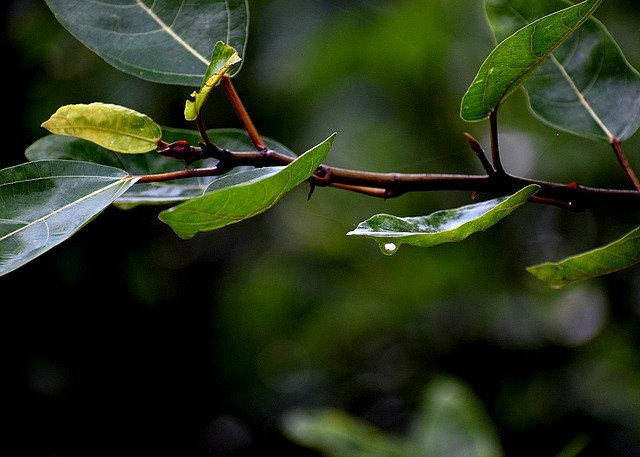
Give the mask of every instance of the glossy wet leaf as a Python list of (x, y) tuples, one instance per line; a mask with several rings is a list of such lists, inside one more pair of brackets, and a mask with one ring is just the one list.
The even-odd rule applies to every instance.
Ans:
[(0, 170), (0, 256), (0, 275), (6, 274), (24, 265), (67, 239), (94, 218), (137, 181), (121, 169), (96, 164), (74, 161), (46, 160), (31, 162)]
[(640, 263), (640, 226), (619, 239), (605, 246), (567, 258), (558, 262), (549, 262), (527, 267), (529, 272), (552, 288), (560, 288), (572, 283), (590, 279), (625, 269)]
[(195, 120), (211, 91), (219, 83), (221, 79), (230, 69), (230, 68), (241, 60), (236, 50), (222, 42), (218, 42), (215, 46), (211, 62), (204, 77), (204, 79), (199, 90), (195, 91), (190, 95), (194, 100), (187, 100), (185, 106), (185, 119), (189, 121)]
[[(231, 46), (243, 56), (247, 41), (249, 16), (246, 0), (214, 0), (202, 1), (170, 0), (87, 0), (79, 1), (57, 0), (46, 0), (47, 4), (61, 24), (83, 44), (119, 70), (137, 77), (160, 83), (199, 87), (210, 62), (215, 43), (221, 41)], [(240, 69), (238, 65), (229, 76), (235, 75)]]
[[(29, 161), (48, 159), (76, 160), (103, 164), (122, 169), (133, 175), (141, 175), (166, 173), (185, 169), (184, 163), (180, 160), (164, 157), (154, 151), (144, 154), (122, 154), (109, 151), (91, 142), (77, 138), (59, 135), (47, 135), (34, 143), (26, 150), (25, 155)], [(143, 204), (163, 204), (176, 203), (203, 195), (211, 183), (220, 177), (198, 177), (151, 183), (137, 183), (114, 201), (114, 205), (125, 210)], [(254, 151), (255, 147), (244, 130), (238, 129), (212, 129), (207, 132), (212, 141), (220, 147), (233, 151)], [(163, 139), (168, 142), (186, 140), (195, 145), (199, 143), (201, 137), (197, 131), (163, 127)], [(269, 148), (290, 157), (295, 157), (294, 153), (283, 145), (268, 138), (263, 138)], [(190, 168), (212, 167), (218, 162), (213, 159), (195, 161)], [(250, 167), (236, 167), (231, 173), (245, 170)]]
[[(640, 74), (629, 64), (616, 42), (602, 23), (592, 16), (558, 48), (539, 67), (524, 84), (531, 110), (538, 118), (555, 127), (580, 136), (612, 142), (613, 137), (622, 142), (635, 133), (640, 125)], [(485, 9), (496, 40), (501, 41), (522, 27), (556, 10), (559, 5), (570, 3), (557, 0), (485, 0)]]
[(484, 119), (497, 109), (504, 99), (518, 89), (537, 67), (561, 44), (589, 18), (600, 4), (602, 0), (586, 0), (577, 4), (543, 17), (525, 26), (498, 44), (483, 63), (473, 81), (462, 99), (460, 114), (464, 120), (473, 121)]
[(476, 232), (485, 230), (494, 225), (527, 201), (527, 199), (539, 190), (539, 185), (530, 185), (510, 196), (497, 198), (452, 209), (438, 211), (427, 216), (415, 217), (398, 217), (386, 214), (376, 215), (358, 225), (355, 230), (348, 232), (347, 235), (368, 237), (374, 239), (384, 254), (390, 255), (395, 254), (401, 244), (408, 244), (420, 247), (429, 247), (448, 242), (456, 242), (461, 241)]
[(49, 119), (42, 123), (42, 127), (55, 134), (72, 136), (85, 139), (112, 151), (133, 154), (144, 153), (155, 149), (162, 136), (162, 130), (151, 118), (128, 108), (111, 104), (97, 102), (89, 104), (76, 104), (60, 107)]
[(325, 141), (309, 150), (285, 167), (270, 167), (266, 169), (251, 170), (221, 178), (214, 183), (215, 189), (198, 198), (192, 199), (160, 213), (160, 220), (170, 225), (177, 235), (183, 238), (191, 238), (199, 232), (214, 230), (255, 216), (264, 212), (276, 204), (282, 196), (305, 181), (325, 159), (330, 149), (334, 134)]

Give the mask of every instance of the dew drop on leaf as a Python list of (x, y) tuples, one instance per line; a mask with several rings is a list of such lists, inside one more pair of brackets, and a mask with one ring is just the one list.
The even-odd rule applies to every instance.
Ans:
[(394, 243), (390, 242), (385, 242), (387, 243), (380, 243), (379, 245), (383, 253), (387, 255), (391, 255), (395, 253), (398, 249), (398, 245)]

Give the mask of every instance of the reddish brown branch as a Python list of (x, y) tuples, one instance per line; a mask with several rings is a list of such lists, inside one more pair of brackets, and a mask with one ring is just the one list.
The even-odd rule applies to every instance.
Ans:
[(499, 147), (498, 134), (497, 115), (497, 111), (492, 111), (489, 117), (490, 124), (491, 140), (491, 149), (492, 155), (493, 167), (498, 174), (505, 175), (506, 173), (501, 162)]
[[(568, 209), (577, 210), (600, 207), (615, 207), (640, 209), (640, 191), (599, 188), (549, 182), (504, 174), (491, 175), (382, 173), (353, 170), (322, 165), (316, 171), (309, 180), (313, 187), (333, 187), (382, 198), (394, 198), (409, 192), (434, 191), (467, 191), (500, 195), (507, 195), (515, 192), (530, 184), (537, 184), (542, 188), (531, 200), (539, 203), (555, 205)], [(192, 177), (215, 176), (221, 175), (238, 166), (247, 165), (260, 167), (286, 165), (295, 159), (273, 151), (268, 150), (253, 152), (229, 152), (228, 159), (214, 167), (183, 170), (167, 173), (140, 176), (138, 182), (145, 183), (165, 181)]]
[(640, 181), (633, 170), (622, 148), (620, 141), (615, 138), (612, 142), (612, 146), (617, 158), (619, 162), (622, 166), (625, 173), (632, 183), (636, 190), (640, 190)]
[(226, 94), (238, 116), (243, 124), (248, 135), (257, 150), (265, 150), (268, 148), (259, 134), (240, 98), (236, 91), (231, 79), (227, 76), (223, 76), (221, 82)]

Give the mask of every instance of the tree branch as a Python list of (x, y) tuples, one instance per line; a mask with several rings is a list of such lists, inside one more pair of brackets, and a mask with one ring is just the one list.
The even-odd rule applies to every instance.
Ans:
[[(411, 192), (447, 190), (509, 195), (531, 184), (538, 184), (541, 188), (529, 201), (543, 204), (554, 205), (568, 210), (581, 211), (589, 208), (613, 206), (640, 209), (640, 184), (625, 156), (619, 142), (613, 142), (614, 150), (625, 171), (634, 184), (636, 190), (625, 190), (585, 187), (575, 183), (564, 184), (525, 178), (508, 174), (502, 166), (498, 142), (497, 112), (493, 111), (489, 117), (491, 133), (491, 144), (492, 164), (487, 158), (480, 144), (469, 134), (465, 133), (472, 149), (479, 159), (487, 175), (446, 174), (421, 173), (417, 174), (383, 173), (360, 171), (320, 165), (307, 180), (311, 186), (309, 198), (317, 187), (332, 187), (381, 198), (392, 198)], [(237, 152), (219, 149), (208, 140), (204, 126), (199, 119), (198, 127), (203, 134), (204, 144), (219, 161), (215, 167), (183, 170), (167, 173), (139, 176), (138, 182), (143, 183), (165, 181), (192, 177), (217, 176), (227, 173), (237, 166), (248, 165), (256, 167), (273, 166), (285, 166), (295, 159), (269, 149), (259, 134), (228, 76), (223, 76), (221, 82), (227, 96), (244, 126), (257, 151)], [(166, 154), (188, 161), (187, 153), (200, 154), (199, 148), (192, 148), (188, 152), (182, 141), (170, 144), (160, 143)]]
[[(409, 192), (436, 191), (465, 191), (503, 195), (513, 194), (529, 184), (538, 184), (542, 189), (530, 200), (538, 203), (549, 204), (576, 211), (599, 207), (614, 207), (640, 209), (640, 191), (588, 187), (575, 184), (566, 184), (550, 182), (511, 175), (506, 173), (489, 175), (443, 174), (418, 173), (414, 174), (369, 172), (321, 165), (308, 180), (313, 187), (333, 187), (382, 198), (394, 198)], [(229, 151), (224, 160), (219, 162), (215, 167), (188, 169), (167, 173), (139, 176), (138, 183), (158, 182), (192, 177), (219, 176), (238, 166), (248, 165), (257, 167), (272, 166), (283, 166), (293, 162), (293, 158), (272, 150), (261, 151), (237, 152)]]

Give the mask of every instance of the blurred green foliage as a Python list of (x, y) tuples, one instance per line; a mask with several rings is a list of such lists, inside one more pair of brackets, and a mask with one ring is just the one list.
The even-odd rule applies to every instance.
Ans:
[[(605, 244), (638, 224), (637, 215), (608, 209), (574, 214), (556, 208), (528, 205), (488, 231), (475, 234), (463, 242), (422, 249), (408, 247), (388, 258), (372, 242), (345, 237), (357, 223), (380, 211), (410, 217), (468, 203), (469, 194), (453, 192), (419, 193), (385, 201), (334, 189), (319, 188), (308, 202), (306, 187), (287, 194), (274, 209), (249, 221), (183, 241), (157, 219), (157, 208), (110, 209), (59, 248), (0, 280), (5, 299), (5, 331), (11, 356), (4, 367), (11, 379), (10, 434), (26, 455), (113, 455), (125, 449), (142, 455), (241, 456), (272, 452), (314, 457), (320, 451), (289, 440), (280, 422), (291, 411), (332, 408), (401, 441), (420, 412), (424, 393), (442, 376), (462, 384), (483, 409), (505, 455), (534, 456), (558, 455), (640, 456), (640, 274), (636, 268), (553, 292), (530, 276), (523, 267)], [(465, 124), (458, 115), (460, 99), (493, 44), (480, 3), (467, 0), (250, 0), (251, 24), (246, 60), (235, 84), (260, 132), (299, 153), (337, 131), (327, 164), (376, 171), (476, 173), (482, 171), (464, 137), (465, 130), (488, 146), (488, 127), (483, 123)], [(150, 116), (161, 125), (194, 128), (181, 117), (190, 90), (148, 83), (117, 72), (81, 46), (58, 25), (42, 1), (15, 0), (7, 6), (4, 43), (11, 66), (6, 87), (21, 97), (12, 106), (1, 166), (24, 162), (23, 150), (46, 133), (38, 126), (62, 105), (98, 101), (123, 105)], [(504, 167), (511, 172), (544, 179), (613, 187), (625, 185), (625, 178), (608, 147), (542, 126), (528, 111), (519, 92), (504, 105), (499, 118)], [(634, 0), (618, 0), (604, 3), (595, 15), (606, 25), (634, 67), (640, 69), (640, 8)], [(204, 116), (208, 128), (240, 126), (224, 96), (213, 92)], [(636, 135), (624, 145), (637, 170), (640, 141)]]

